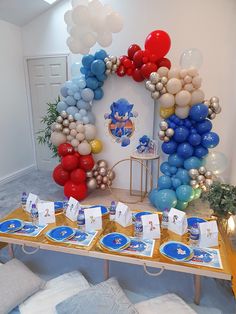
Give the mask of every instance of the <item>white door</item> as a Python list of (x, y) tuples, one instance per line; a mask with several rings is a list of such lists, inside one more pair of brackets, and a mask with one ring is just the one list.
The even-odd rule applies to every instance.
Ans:
[(36, 157), (37, 165), (38, 169), (45, 170), (52, 170), (58, 162), (58, 158), (52, 158), (52, 153), (46, 145), (38, 144), (37, 139), (38, 134), (36, 134), (39, 130), (44, 128), (44, 125), (40, 122), (42, 118), (46, 113), (48, 108), (47, 103), (55, 101), (60, 93), (60, 88), (63, 83), (67, 80), (67, 59), (66, 55), (61, 57), (47, 57), (43, 58), (31, 59), (27, 60), (28, 66), (29, 80), (31, 99), (33, 122), (33, 128), (35, 141)]

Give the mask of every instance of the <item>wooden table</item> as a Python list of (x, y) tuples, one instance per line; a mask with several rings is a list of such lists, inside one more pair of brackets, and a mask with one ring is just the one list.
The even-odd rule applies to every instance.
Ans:
[[(159, 253), (159, 246), (164, 242), (172, 240), (188, 243), (188, 235), (186, 234), (181, 237), (166, 230), (162, 230), (161, 239), (157, 240), (156, 239), (153, 257), (149, 258), (147, 257), (129, 256), (119, 253), (112, 253), (101, 248), (99, 244), (100, 237), (111, 232), (119, 232), (124, 233), (129, 236), (133, 236), (133, 226), (131, 226), (124, 228), (114, 222), (109, 221), (109, 216), (103, 217), (103, 230), (100, 231), (89, 247), (85, 248), (78, 248), (78, 246), (52, 242), (45, 237), (45, 233), (50, 229), (56, 226), (63, 225), (67, 225), (72, 227), (76, 227), (76, 223), (74, 223), (65, 217), (63, 213), (61, 213), (56, 215), (56, 223), (47, 226), (38, 237), (34, 238), (33, 237), (17, 236), (13, 234), (0, 234), (0, 242), (8, 243), (9, 253), (13, 256), (12, 244), (20, 245), (25, 249), (27, 246), (36, 248), (36, 250), (40, 249), (47, 250), (92, 257), (102, 259), (104, 260), (104, 273), (105, 279), (109, 277), (109, 261), (115, 261), (143, 266), (146, 273), (153, 276), (158, 276), (165, 270), (169, 270), (192, 274), (194, 277), (194, 283), (195, 291), (194, 300), (197, 305), (200, 301), (201, 277), (202, 276), (227, 280), (232, 280), (232, 274), (236, 274), (233, 271), (228, 258), (230, 248), (225, 244), (221, 235), (219, 235), (219, 247), (223, 268), (219, 269), (204, 267), (191, 264), (174, 262), (170, 260)], [(26, 221), (30, 221), (29, 216), (23, 209), (19, 208), (1, 220), (16, 218)], [(161, 269), (156, 273), (150, 273), (147, 268), (150, 267)], [(234, 286), (234, 293), (235, 291), (235, 283)]]

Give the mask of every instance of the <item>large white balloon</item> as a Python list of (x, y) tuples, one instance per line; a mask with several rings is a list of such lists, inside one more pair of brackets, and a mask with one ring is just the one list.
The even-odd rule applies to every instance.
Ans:
[(182, 90), (176, 94), (175, 97), (175, 103), (179, 106), (183, 107), (187, 106), (190, 102), (191, 100), (191, 96), (190, 92), (189, 92), (185, 90)]
[(73, 24), (72, 15), (72, 10), (69, 10), (65, 12), (64, 16), (64, 20), (66, 24), (71, 25)]
[(205, 97), (205, 95), (203, 91), (199, 89), (193, 91), (191, 96), (191, 100), (190, 104), (192, 105), (203, 102)]
[(220, 152), (210, 152), (204, 159), (204, 164), (206, 168), (206, 169), (211, 171), (216, 175), (223, 173), (226, 169), (228, 165), (228, 160), (224, 153)]
[(52, 132), (50, 139), (52, 144), (58, 147), (60, 144), (65, 143), (67, 139), (66, 135), (62, 134), (64, 133), (58, 132)]
[(72, 18), (73, 22), (77, 25), (88, 25), (90, 21), (90, 15), (88, 7), (83, 5), (79, 5), (75, 7), (72, 12)]
[(159, 98), (160, 106), (164, 108), (168, 108), (173, 107), (175, 103), (175, 99), (173, 95), (168, 93), (167, 93), (165, 94), (164, 94)]
[(94, 45), (95, 45), (96, 41), (97, 41), (97, 37), (95, 33), (91, 32), (88, 32), (86, 33), (82, 36), (81, 37), (82, 42), (84, 46), (90, 48)]
[(117, 33), (121, 31), (123, 27), (123, 20), (121, 16), (118, 13), (114, 12), (110, 12), (106, 17), (106, 23), (109, 30), (110, 31), (113, 33)]
[(192, 49), (188, 49), (183, 52), (180, 58), (180, 63), (181, 67), (186, 69), (187, 68), (194, 67), (198, 69), (200, 68), (203, 62), (203, 58), (202, 54), (200, 50), (195, 48), (190, 48)]
[(112, 33), (108, 31), (103, 33), (102, 33), (98, 35), (98, 39), (97, 40), (99, 44), (103, 47), (107, 47), (111, 45), (112, 41)]

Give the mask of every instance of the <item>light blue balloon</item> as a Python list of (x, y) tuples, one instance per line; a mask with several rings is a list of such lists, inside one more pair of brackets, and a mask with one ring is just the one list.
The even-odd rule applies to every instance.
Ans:
[(104, 97), (104, 93), (103, 90), (99, 87), (95, 89), (94, 94), (94, 98), (95, 100), (99, 100), (102, 99), (103, 95)]
[(73, 99), (80, 100), (81, 98), (81, 94), (78, 92), (76, 92), (73, 97), (75, 98)]
[(187, 170), (182, 168), (179, 168), (177, 171), (176, 176), (181, 182), (183, 184), (189, 184), (190, 180), (190, 177)]
[(77, 120), (78, 121), (82, 121), (82, 117), (80, 113), (76, 113), (74, 117), (76, 121)]
[(170, 189), (164, 189), (159, 191), (155, 194), (154, 201), (154, 205), (157, 209), (162, 211), (165, 209), (169, 209), (173, 207), (177, 204), (177, 200), (176, 195), (174, 191)]
[(69, 89), (70, 88), (72, 88), (73, 84), (73, 82), (69, 80), (70, 81), (66, 81), (65, 83), (65, 87)]
[(202, 164), (202, 160), (201, 159), (194, 156), (193, 156), (189, 158), (184, 161), (184, 167), (186, 170), (190, 170), (190, 169), (194, 168), (198, 169)]
[(160, 167), (160, 169), (163, 174), (167, 175), (167, 173), (170, 173), (170, 166), (168, 162), (163, 162)]
[(85, 78), (81, 77), (78, 81), (78, 86), (80, 89), (84, 89), (86, 87), (86, 83)]
[(87, 111), (84, 109), (80, 109), (79, 112), (81, 116), (82, 117), (87, 116)]
[(171, 178), (169, 176), (163, 175), (159, 177), (158, 180), (158, 188), (161, 189), (168, 189), (172, 187), (172, 185)]
[(88, 116), (83, 116), (82, 120), (84, 124), (88, 124), (89, 123), (89, 119)]
[(81, 64), (78, 62), (76, 62), (72, 64), (71, 67), (71, 74), (72, 78), (78, 76), (80, 73)]
[(149, 198), (149, 200), (154, 207), (154, 201), (156, 198), (157, 192), (158, 194), (158, 189), (152, 189), (148, 196)]
[(65, 102), (70, 106), (75, 106), (76, 105), (76, 101), (72, 96), (68, 96), (65, 98)]
[(187, 185), (183, 185), (179, 186), (176, 190), (176, 195), (179, 201), (180, 200), (182, 202), (188, 202), (190, 200), (193, 193), (193, 190), (191, 186)]
[(173, 166), (171, 166), (169, 170), (172, 175), (176, 174), (176, 173), (178, 169), (177, 167)]
[(60, 92), (63, 97), (67, 97), (68, 95), (68, 88), (64, 86), (62, 86), (60, 90)]
[(181, 185), (181, 180), (177, 178), (171, 178), (173, 188), (176, 189)]
[(73, 96), (75, 92), (74, 93), (73, 89), (68, 89), (68, 94), (69, 96)]
[(83, 100), (89, 102), (93, 100), (94, 98), (94, 93), (91, 89), (87, 88), (84, 88), (81, 92), (81, 96)]
[(177, 155), (179, 154), (175, 153), (173, 154), (171, 154), (168, 158), (168, 164), (169, 162), (170, 166), (174, 166), (178, 168), (178, 167), (182, 167), (184, 163), (184, 159)]
[(94, 114), (91, 112), (87, 112), (87, 116), (89, 120), (90, 125), (91, 124), (95, 124), (96, 119), (95, 118)]
[(91, 107), (89, 103), (84, 101), (85, 100), (80, 99), (77, 103), (77, 107), (80, 109), (84, 109), (89, 110)]
[(74, 106), (69, 106), (71, 107), (68, 107), (66, 111), (68, 114), (73, 116), (73, 118), (75, 114), (79, 112), (78, 108)]
[(60, 113), (65, 110), (66, 110), (68, 106), (67, 105), (64, 101), (60, 101), (59, 103), (58, 101), (57, 107), (57, 111)]

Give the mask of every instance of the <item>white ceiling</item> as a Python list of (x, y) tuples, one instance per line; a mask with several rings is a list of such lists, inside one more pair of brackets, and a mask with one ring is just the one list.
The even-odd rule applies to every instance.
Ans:
[[(49, 4), (42, 0), (0, 0), (0, 19), (11, 23), (20, 26), (22, 26), (28, 23), (36, 17), (44, 12), (49, 9), (52, 5)], [(59, 1), (61, 0), (57, 0), (57, 2)]]

